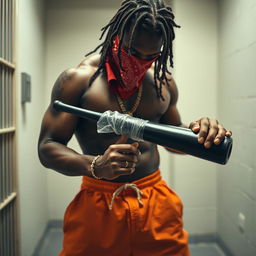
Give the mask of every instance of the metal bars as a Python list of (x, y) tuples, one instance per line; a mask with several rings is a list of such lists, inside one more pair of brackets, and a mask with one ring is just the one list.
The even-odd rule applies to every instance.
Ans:
[(15, 70), (14, 57), (14, 42), (15, 0), (0, 0), (0, 256), (18, 256), (19, 252), (17, 240), (17, 210), (16, 177), (16, 172), (15, 127), (15, 119), (14, 112), (15, 108), (14, 101), (15, 94), (14, 79)]
[(13, 153), (13, 136), (15, 136), (11, 133), (9, 134), (4, 134), (0, 135), (0, 187), (0, 204), (4, 202), (14, 191), (15, 188), (13, 180), (14, 172), (14, 168), (13, 163), (14, 161), (12, 151)]
[(0, 46), (1, 44), (0, 51), (0, 58), (1, 58), (9, 62), (12, 62), (13, 58), (13, 19), (13, 0), (1, 0), (0, 3)]
[(12, 98), (13, 92), (13, 70), (8, 67), (5, 66), (0, 63), (0, 130), (8, 127), (12, 127), (13, 125), (13, 96)]
[(16, 256), (17, 254), (17, 248), (14, 246), (15, 242), (14, 238), (15, 236), (15, 222), (13, 222), (13, 219), (15, 219), (15, 208), (10, 203), (5, 209), (5, 211), (1, 211), (0, 214), (0, 255), (3, 256)]

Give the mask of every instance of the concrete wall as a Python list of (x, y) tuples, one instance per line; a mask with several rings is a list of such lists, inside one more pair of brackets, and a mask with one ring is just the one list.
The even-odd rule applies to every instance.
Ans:
[[(225, 167), (218, 167), (218, 232), (223, 240), (233, 252), (235, 256), (249, 256), (256, 255), (256, 157), (256, 114), (256, 74), (255, 70), (256, 62), (256, 0), (223, 0), (219, 2), (220, 13), (219, 24), (220, 50), (219, 61), (220, 79), (218, 91), (218, 95), (219, 107), (218, 112), (220, 117), (225, 123), (234, 133), (234, 143), (233, 154), (229, 165)], [(239, 215), (245, 217), (244, 224), (244, 228), (239, 228)]]
[[(39, 0), (21, 0), (17, 2), (17, 36), (16, 44), (17, 56), (16, 60), (17, 66), (17, 96), (16, 100), (17, 104), (17, 129), (18, 177), (20, 209), (21, 241), (20, 239), (22, 256), (30, 256), (42, 235), (48, 221), (47, 188), (46, 172), (39, 162), (37, 154), (37, 141), (43, 112), (45, 88), (45, 41), (44, 18), (45, 9), (43, 1)], [(26, 72), (31, 75), (32, 87), (32, 101), (23, 106), (21, 103), (21, 72)]]
[[(217, 66), (218, 56), (217, 19), (218, 15), (217, 10), (217, 2), (212, 0), (176, 0), (174, 3), (174, 10), (176, 17), (176, 22), (181, 25), (181, 29), (176, 29), (174, 75), (179, 91), (179, 101), (178, 106), (182, 119), (183, 123), (188, 124), (192, 121), (205, 116), (215, 118), (217, 113), (217, 83), (218, 73)], [(174, 187), (184, 201), (184, 216), (185, 226), (189, 233), (195, 235), (212, 233), (216, 233), (216, 164), (211, 163), (203, 160), (188, 156), (175, 156), (174, 173)]]

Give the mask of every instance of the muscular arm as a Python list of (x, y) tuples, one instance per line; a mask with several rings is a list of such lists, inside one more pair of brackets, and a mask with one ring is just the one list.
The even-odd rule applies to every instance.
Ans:
[[(187, 126), (183, 124), (182, 124), (179, 112), (176, 105), (178, 100), (178, 90), (174, 80), (172, 77), (169, 77), (169, 79), (171, 79), (169, 83), (169, 89), (171, 97), (170, 103), (168, 108), (160, 120), (160, 123), (177, 126), (183, 127), (187, 128)], [(175, 149), (165, 147), (165, 149), (173, 153), (174, 153), (185, 154)]]
[(67, 144), (74, 134), (78, 120), (78, 118), (73, 115), (67, 113), (54, 111), (53, 102), (56, 100), (60, 100), (68, 104), (79, 106), (80, 99), (85, 90), (86, 78), (86, 70), (71, 69), (62, 73), (56, 81), (52, 91), (51, 102), (45, 114), (42, 122), (38, 145), (38, 152), (40, 161), (45, 167), (53, 169), (63, 174), (70, 176), (79, 176), (89, 174), (88, 170), (94, 156), (82, 155), (67, 147)]
[[(77, 69), (72, 69), (62, 73), (55, 83), (52, 93), (51, 102), (43, 118), (41, 130), (38, 145), (38, 152), (41, 163), (46, 167), (54, 170), (68, 176), (91, 176), (90, 166), (95, 156), (79, 154), (66, 146), (76, 130), (78, 123), (78, 118), (68, 113), (54, 111), (53, 104), (55, 100), (59, 100), (71, 105), (80, 107), (80, 101), (87, 88), (89, 79), (95, 73), (95, 66), (91, 63), (83, 61)], [(135, 142), (131, 144), (126, 144), (127, 136), (122, 136), (113, 144), (108, 146), (104, 153), (98, 158), (94, 166), (94, 174), (99, 178), (103, 178), (108, 180), (112, 180), (124, 175), (131, 175), (135, 170), (136, 165), (140, 153), (138, 149), (139, 144)], [(85, 130), (84, 133), (89, 132)]]
[[(160, 120), (161, 122), (166, 124), (173, 125), (181, 126), (186, 128), (190, 128), (193, 132), (198, 134), (198, 143), (203, 144), (205, 148), (210, 148), (213, 144), (218, 145), (224, 140), (225, 136), (231, 137), (232, 132), (226, 129), (215, 119), (211, 119), (207, 117), (204, 117), (196, 121), (191, 122), (189, 126), (182, 124), (176, 105), (178, 97), (178, 90), (173, 79), (170, 83), (170, 87), (171, 101), (167, 110)], [(174, 152), (176, 151), (172, 149), (167, 150)], [(177, 152), (180, 153), (182, 152)]]

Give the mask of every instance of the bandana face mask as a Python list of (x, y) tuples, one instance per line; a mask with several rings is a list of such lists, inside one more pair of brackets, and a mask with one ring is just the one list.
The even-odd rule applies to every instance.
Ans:
[(111, 55), (107, 58), (106, 65), (106, 69), (108, 80), (111, 90), (118, 94), (121, 98), (125, 99), (131, 96), (141, 84), (144, 78), (147, 71), (151, 66), (154, 61), (158, 58), (158, 56), (153, 59), (149, 60), (143, 60), (138, 58), (134, 56), (130, 56), (121, 46), (120, 56), (122, 64), (122, 69), (121, 67), (118, 56), (119, 39), (117, 35), (116, 37), (111, 51)]

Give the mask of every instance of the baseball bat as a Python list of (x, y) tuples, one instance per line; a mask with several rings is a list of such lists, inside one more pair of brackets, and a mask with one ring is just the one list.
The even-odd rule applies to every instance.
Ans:
[[(213, 144), (209, 149), (205, 148), (203, 144), (198, 143), (198, 134), (196, 134), (190, 129), (174, 126), (156, 123), (148, 121), (145, 125), (143, 133), (143, 140), (154, 143), (162, 146), (171, 148), (196, 157), (200, 158), (223, 165), (227, 163), (230, 157), (232, 150), (233, 141), (231, 137), (225, 137), (223, 141), (218, 145)], [(72, 106), (59, 101), (55, 101), (53, 105), (56, 110), (65, 112), (77, 115), (80, 117), (92, 120), (98, 121), (101, 117), (101, 113)]]

